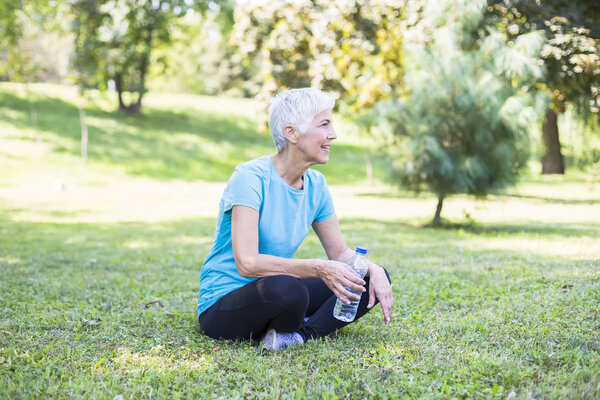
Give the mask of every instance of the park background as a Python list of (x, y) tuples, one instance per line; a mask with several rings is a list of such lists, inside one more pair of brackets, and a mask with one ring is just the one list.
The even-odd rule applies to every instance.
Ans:
[[(0, 398), (535, 398), (600, 398), (600, 130), (598, 125), (600, 68), (600, 7), (596, 1), (366, 0), (358, 1), (30, 0), (0, 0)], [(336, 139), (328, 165), (318, 166), (328, 180), (347, 244), (368, 246), (370, 258), (389, 269), (396, 302), (390, 326), (383, 326), (380, 309), (328, 338), (276, 353), (258, 352), (257, 343), (220, 341), (204, 337), (195, 318), (200, 267), (211, 246), (220, 195), (235, 165), (275, 150), (265, 126), (266, 101), (278, 89), (304, 86), (322, 88), (337, 99), (335, 114)], [(311, 232), (295, 257), (325, 257), (317, 238)]]

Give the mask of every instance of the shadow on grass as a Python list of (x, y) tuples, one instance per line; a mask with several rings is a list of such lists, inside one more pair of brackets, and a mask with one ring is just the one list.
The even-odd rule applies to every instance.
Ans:
[[(489, 195), (498, 198), (511, 198), (531, 200), (547, 203), (566, 205), (593, 205), (597, 204), (600, 205), (600, 199), (566, 199), (554, 197), (549, 197), (508, 193), (493, 193)], [(367, 192), (356, 194), (360, 197), (372, 197), (394, 199), (409, 199), (432, 198), (436, 195), (429, 192), (415, 193), (403, 190), (396, 190), (398, 191), (385, 193)]]
[[(252, 122), (242, 117), (231, 118), (215, 115), (149, 109), (146, 114), (134, 116), (105, 111), (90, 107), (86, 114), (89, 131), (88, 157), (91, 163), (102, 163), (121, 166), (131, 175), (162, 179), (174, 179), (191, 180), (198, 179), (218, 181), (227, 179), (235, 166), (246, 159), (246, 154), (261, 154), (272, 145), (270, 138), (258, 134), (251, 128)], [(53, 144), (55, 152), (78, 156), (80, 149), (80, 121), (77, 107), (59, 98), (35, 96), (32, 101), (38, 112), (38, 121), (36, 127), (44, 141)], [(20, 129), (30, 128), (29, 113), (29, 103), (20, 97), (6, 93), (0, 93), (0, 113), (5, 107), (13, 111), (5, 121)], [(22, 139), (38, 140), (39, 137), (23, 137)], [(19, 112), (16, 117), (14, 111)]]
[(547, 203), (559, 204), (564, 205), (600, 205), (600, 199), (565, 199), (548, 197), (540, 196), (529, 195), (515, 194), (497, 194), (498, 197), (504, 197), (522, 199), (533, 200), (542, 202)]
[(547, 236), (562, 236), (566, 239), (573, 237), (600, 237), (600, 223), (554, 223), (550, 224), (536, 223), (531, 223), (527, 224), (508, 224), (504, 225), (488, 226), (476, 224), (463, 228), (476, 234), (495, 235), (510, 235), (521, 234)]
[(457, 223), (447, 222), (439, 226), (434, 226), (429, 223), (422, 225), (417, 225), (403, 221), (390, 221), (362, 219), (345, 219), (340, 222), (345, 229), (352, 230), (360, 230), (360, 226), (371, 226), (382, 232), (395, 232), (399, 229), (412, 229), (412, 233), (428, 241), (451, 236), (455, 236), (455, 231), (462, 231), (471, 233), (475, 235), (495, 237), (494, 236), (520, 235), (533, 236), (561, 236), (566, 239), (574, 237), (600, 237), (600, 222), (580, 223), (555, 223), (547, 224), (535, 222), (520, 224), (497, 224), (493, 225), (474, 222)]
[[(236, 165), (245, 161), (274, 152), (272, 138), (267, 134), (259, 134), (256, 130), (257, 122), (245, 117), (204, 113), (194, 110), (175, 109), (171, 110), (146, 108), (145, 114), (134, 116), (105, 111), (91, 105), (86, 112), (89, 134), (88, 156), (90, 164), (99, 163), (121, 167), (130, 175), (166, 180), (174, 179), (190, 181), (194, 180), (227, 181)], [(32, 96), (31, 103), (13, 94), (0, 92), (0, 114), (7, 114), (3, 121), (22, 131), (31, 128), (29, 113), (32, 104), (37, 111), (36, 135), (20, 135), (21, 139), (36, 141), (42, 140), (53, 145), (54, 152), (78, 157), (80, 153), (80, 129), (79, 112), (76, 106), (59, 98), (39, 95)], [(331, 159), (336, 165), (319, 167), (326, 174), (329, 183), (350, 183), (356, 180), (364, 180), (366, 176), (364, 155), (358, 146), (334, 144)], [(375, 166), (381, 170), (385, 169), (384, 162), (380, 161)]]

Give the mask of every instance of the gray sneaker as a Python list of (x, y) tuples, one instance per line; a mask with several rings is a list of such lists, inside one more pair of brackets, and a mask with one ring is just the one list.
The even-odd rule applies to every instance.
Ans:
[(260, 348), (268, 350), (275, 350), (288, 347), (294, 345), (299, 345), (304, 344), (304, 340), (302, 338), (297, 332), (289, 333), (278, 333), (273, 329), (269, 329), (263, 337), (261, 341)]

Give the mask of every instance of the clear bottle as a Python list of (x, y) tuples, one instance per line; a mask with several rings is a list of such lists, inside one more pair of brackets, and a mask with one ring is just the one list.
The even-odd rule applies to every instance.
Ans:
[[(350, 322), (354, 320), (356, 315), (360, 298), (357, 300), (351, 299), (351, 304), (346, 304), (339, 300), (338, 298), (335, 304), (333, 314), (336, 319), (346, 322)], [(362, 278), (366, 275), (368, 268), (366, 260), (367, 249), (362, 247), (356, 246), (355, 254), (348, 262), (348, 266), (358, 275)], [(361, 296), (363, 292), (347, 289), (353, 293)]]

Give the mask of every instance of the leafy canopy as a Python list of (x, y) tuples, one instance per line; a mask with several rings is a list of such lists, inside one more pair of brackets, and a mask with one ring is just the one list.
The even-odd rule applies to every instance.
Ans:
[(600, 2), (585, 0), (541, 0), (537, 1), (521, 0), (490, 1), (481, 25), (494, 26), (507, 34), (509, 38), (513, 39), (524, 33), (535, 31), (542, 31), (547, 38), (540, 56), (546, 70), (545, 79), (541, 88), (546, 90), (556, 112), (563, 112), (567, 102), (574, 105), (582, 116), (587, 116), (591, 113), (600, 116)]
[(379, 99), (390, 97), (402, 84), (402, 53), (401, 12), (405, 3), (382, 0), (352, 1), (333, 0), (295, 1), (276, 0), (268, 2), (249, 2), (236, 8), (235, 23), (231, 40), (238, 45), (242, 53), (254, 61), (264, 82), (261, 98), (268, 99), (276, 91), (293, 87), (313, 87), (328, 91), (355, 110), (372, 107)]

